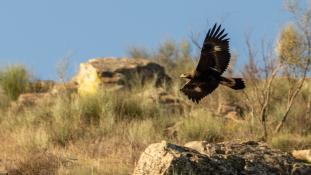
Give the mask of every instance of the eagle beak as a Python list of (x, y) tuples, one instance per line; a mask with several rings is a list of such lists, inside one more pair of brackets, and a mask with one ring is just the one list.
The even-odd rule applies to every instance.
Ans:
[(182, 74), (181, 73), (180, 78), (187, 78), (187, 75), (186, 74)]

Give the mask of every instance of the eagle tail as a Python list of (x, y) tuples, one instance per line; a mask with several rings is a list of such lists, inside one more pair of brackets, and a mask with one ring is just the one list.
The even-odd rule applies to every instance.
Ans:
[(236, 90), (244, 89), (245, 88), (245, 84), (242, 78), (231, 78), (221, 77), (220, 84), (224, 85), (233, 89)]

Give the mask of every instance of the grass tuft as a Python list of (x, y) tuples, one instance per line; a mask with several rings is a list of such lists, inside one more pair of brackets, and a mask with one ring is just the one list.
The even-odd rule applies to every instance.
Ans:
[(179, 140), (183, 141), (200, 140), (204, 140), (209, 142), (213, 142), (220, 141), (224, 139), (223, 130), (222, 132), (223, 125), (224, 127), (223, 121), (217, 119), (213, 117), (211, 113), (207, 113), (203, 111), (201, 111), (193, 116), (186, 117), (186, 118), (182, 120), (182, 124), (180, 125), (177, 133), (178, 137)]
[(305, 136), (303, 136), (295, 134), (280, 134), (273, 137), (270, 142), (271, 147), (285, 151), (289, 152), (293, 150), (306, 149), (311, 147), (311, 135)]

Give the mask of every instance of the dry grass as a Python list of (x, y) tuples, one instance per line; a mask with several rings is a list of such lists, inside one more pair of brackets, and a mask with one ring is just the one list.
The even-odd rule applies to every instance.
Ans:
[(193, 140), (205, 140), (209, 142), (213, 142), (222, 141), (224, 138), (223, 132), (224, 126), (224, 120), (223, 122), (221, 118), (216, 119), (218, 118), (213, 117), (211, 113), (203, 110), (199, 110), (201, 111), (195, 111), (195, 113), (191, 115), (186, 117), (182, 120), (177, 132), (178, 134), (178, 139), (184, 142), (190, 141)]
[[(2, 166), (6, 167), (10, 174), (105, 174), (130, 174), (142, 151), (151, 143), (166, 140), (179, 144), (183, 144), (189, 141), (198, 140), (205, 140), (212, 142), (235, 139), (255, 139), (261, 137), (262, 129), (258, 119), (250, 117), (249, 113), (245, 110), (245, 119), (238, 122), (215, 115), (215, 111), (219, 95), (215, 94), (207, 99), (200, 105), (191, 107), (191, 110), (183, 114), (164, 111), (159, 104), (147, 102), (145, 98), (135, 95), (140, 91), (150, 88), (150, 86), (139, 86), (138, 89), (133, 89), (119, 93), (101, 93), (93, 96), (81, 97), (74, 94), (58, 96), (34, 106), (25, 108), (19, 112), (7, 107), (5, 103), (1, 105), (0, 130), (0, 137), (3, 141), (0, 147), (0, 157)], [(302, 128), (298, 129), (299, 122), (293, 122), (284, 132), (268, 139), (272, 146), (287, 151), (294, 149), (310, 146), (310, 136), (300, 136)], [(178, 91), (179, 81), (169, 91), (181, 97)], [(241, 100), (237, 95), (234, 100)], [(218, 91), (228, 92), (222, 88)], [(276, 107), (274, 110), (277, 115), (278, 111)], [(299, 112), (299, 108), (293, 111)], [(296, 134), (285, 134), (288, 132)]]
[(311, 134), (306, 136), (299, 135), (295, 134), (288, 134), (284, 133), (284, 134), (277, 135), (272, 138), (270, 142), (271, 147), (280, 149), (283, 151), (289, 151), (303, 149), (307, 149), (311, 147)]
[[(0, 145), (0, 151), (6, 155), (0, 155), (1, 159), (7, 160), (6, 169), (12, 174), (39, 174), (43, 172), (48, 172), (54, 174), (128, 174), (132, 171), (134, 164), (138, 159), (141, 151), (149, 144), (166, 138), (156, 129), (164, 130), (164, 126), (159, 119), (164, 117), (157, 105), (147, 106), (150, 103), (142, 103), (142, 99), (139, 99), (129, 93), (104, 93), (89, 97), (80, 97), (75, 95), (55, 97), (52, 103), (42, 103), (36, 106), (26, 108), (18, 112), (10, 110), (3, 112), (5, 120), (1, 120), (0, 127), (1, 138), (5, 138), (7, 142)], [(68, 166), (66, 163), (67, 157), (73, 157), (72, 165)], [(8, 160), (15, 160), (11, 162)]]

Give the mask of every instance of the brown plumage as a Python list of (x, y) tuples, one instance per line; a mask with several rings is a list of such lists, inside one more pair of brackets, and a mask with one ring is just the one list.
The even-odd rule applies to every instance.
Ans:
[(240, 78), (228, 78), (221, 76), (228, 66), (230, 60), (229, 43), (229, 38), (227, 38), (227, 33), (224, 33), (225, 29), (221, 29), (221, 25), (217, 26), (217, 24), (215, 24), (212, 29), (209, 30), (204, 41), (199, 62), (195, 70), (192, 74), (182, 74), (180, 77), (190, 79), (180, 90), (190, 99), (194, 102), (198, 103), (201, 99), (212, 92), (221, 84), (231, 88), (237, 90), (245, 88), (244, 81)]

